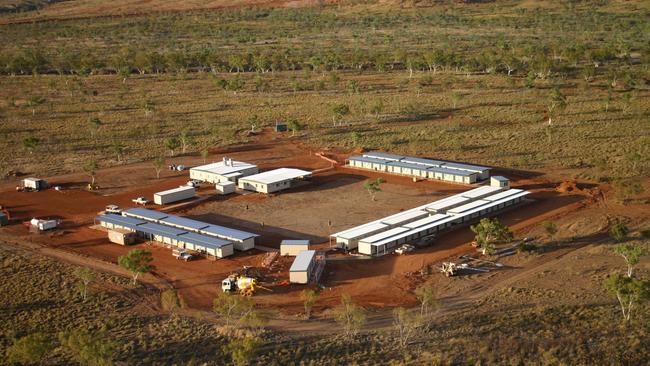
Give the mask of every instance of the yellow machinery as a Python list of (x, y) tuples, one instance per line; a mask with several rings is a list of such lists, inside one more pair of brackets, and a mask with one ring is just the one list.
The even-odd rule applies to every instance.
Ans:
[(257, 289), (260, 288), (270, 291), (271, 290), (259, 285), (257, 279), (250, 277), (245, 276), (238, 274), (232, 274), (222, 281), (222, 292), (238, 292), (244, 296), (250, 296), (254, 295)]

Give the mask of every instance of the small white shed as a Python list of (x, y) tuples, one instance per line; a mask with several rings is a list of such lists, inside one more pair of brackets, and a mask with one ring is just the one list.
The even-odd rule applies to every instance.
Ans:
[(236, 182), (227, 181), (225, 182), (221, 182), (216, 184), (215, 187), (218, 194), (223, 195), (234, 193), (236, 188)]
[(128, 230), (120, 229), (108, 229), (108, 239), (113, 243), (123, 245), (127, 245), (134, 244), (137, 239), (136, 233)]
[(180, 187), (160, 192), (154, 193), (154, 200), (155, 204), (162, 205), (179, 201), (189, 199), (195, 197), (195, 188), (191, 186), (182, 186)]
[(290, 240), (282, 240), (280, 247), (280, 254), (283, 256), (297, 256), (301, 251), (305, 251), (309, 250), (310, 242), (309, 240)]
[(509, 189), (510, 187), (510, 182), (508, 178), (501, 176), (492, 176), (490, 180), (490, 186), (495, 187), (497, 187)]
[(311, 273), (314, 267), (315, 258), (316, 250), (308, 250), (306, 251), (301, 251), (296, 257), (290, 268), (289, 273), (289, 277), (290, 283), (308, 284), (310, 279)]
[(31, 177), (30, 178), (26, 178), (22, 180), (22, 187), (37, 190), (43, 189), (47, 188), (48, 184), (45, 180), (37, 178)]

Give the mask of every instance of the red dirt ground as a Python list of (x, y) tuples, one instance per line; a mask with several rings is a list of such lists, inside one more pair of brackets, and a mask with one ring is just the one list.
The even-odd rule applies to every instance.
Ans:
[[(125, 254), (133, 248), (109, 243), (104, 232), (90, 228), (97, 213), (107, 204), (116, 204), (122, 207), (132, 207), (131, 199), (138, 196), (151, 197), (154, 192), (178, 186), (187, 180), (187, 173), (163, 171), (161, 179), (153, 179), (154, 171), (149, 162), (105, 169), (99, 172), (97, 179), (102, 188), (97, 192), (90, 192), (80, 189), (88, 179), (82, 175), (70, 175), (46, 178), (53, 184), (67, 188), (60, 192), (52, 189), (31, 193), (14, 192), (12, 184), (6, 184), (0, 192), (0, 203), (8, 209), (14, 223), (37, 217), (62, 219), (62, 229), (51, 233), (33, 234), (23, 225), (15, 224), (1, 229), (4, 233), (63, 251), (68, 251), (115, 263), (118, 256)], [(338, 303), (341, 293), (350, 293), (361, 305), (376, 307), (392, 306), (414, 302), (412, 291), (417, 283), (410, 279), (411, 274), (423, 267), (472, 250), (468, 243), (473, 238), (468, 228), (462, 228), (439, 237), (435, 245), (406, 256), (389, 255), (382, 258), (335, 261), (328, 262), (323, 277), (323, 290), (318, 304), (321, 311)], [(187, 263), (175, 260), (166, 248), (149, 244), (139, 244), (138, 247), (149, 247), (153, 253), (156, 275), (172, 283), (188, 306), (199, 309), (210, 309), (212, 300), (219, 290), (220, 280), (243, 266), (259, 266), (264, 252), (255, 250), (216, 261), (202, 259)], [(552, 217), (558, 217), (581, 208), (586, 204), (585, 196), (594, 197), (581, 189), (562, 194), (555, 189), (559, 182), (550, 182), (540, 178), (524, 178), (514, 182), (513, 186), (531, 190), (533, 202), (498, 216), (517, 233)], [(225, 154), (234, 159), (255, 162), (263, 169), (282, 166), (324, 170), (332, 165), (290, 138), (263, 133), (255, 144), (212, 151), (211, 160), (219, 160)], [(298, 294), (305, 287), (296, 285), (282, 286), (277, 284), (288, 278), (287, 272), (291, 259), (282, 257), (280, 267), (274, 272), (266, 274), (265, 283), (274, 292), (260, 291), (255, 299), (258, 304), (279, 309), (285, 313), (297, 313), (303, 310)], [(381, 175), (388, 179), (390, 184), (410, 190), (445, 192), (451, 194), (468, 187), (426, 181), (413, 183), (411, 178)], [(312, 190), (318, 195), (318, 185), (330, 183), (341, 174), (353, 174), (365, 177), (375, 177), (379, 174), (340, 167), (314, 176), (312, 185), (295, 189), (307, 191)], [(212, 200), (218, 206), (220, 200), (239, 200), (253, 206), (270, 198), (257, 194), (229, 198), (217, 197)], [(280, 236), (260, 227), (260, 245), (277, 246)], [(201, 158), (194, 156), (175, 157), (170, 162), (192, 166), (202, 163)], [(235, 219), (225, 218), (214, 223), (243, 228)], [(330, 152), (327, 156), (344, 157), (343, 152)], [(397, 210), (401, 202), (386, 202)], [(212, 194), (212, 190), (204, 189), (201, 194)]]

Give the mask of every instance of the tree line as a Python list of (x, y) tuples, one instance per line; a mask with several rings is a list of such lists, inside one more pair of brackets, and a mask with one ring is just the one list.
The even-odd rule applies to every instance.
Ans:
[(435, 73), (441, 70), (451, 70), (473, 73), (500, 73), (508, 75), (532, 75), (543, 79), (554, 73), (571, 73), (583, 68), (583, 74), (588, 77), (605, 65), (630, 66), (636, 63), (650, 65), (650, 45), (634, 51), (627, 45), (608, 45), (572, 44), (563, 46), (533, 45), (517, 47), (504, 42), (469, 55), (457, 51), (451, 46), (442, 46), (421, 50), (369, 50), (356, 47), (352, 49), (336, 49), (318, 52), (297, 52), (288, 48), (258, 51), (246, 51), (230, 54), (220, 49), (206, 48), (197, 51), (179, 50), (161, 52), (131, 47), (122, 47), (105, 60), (90, 50), (79, 52), (60, 51), (54, 54), (48, 54), (38, 49), (29, 49), (13, 52), (4, 52), (0, 57), (0, 73), (10, 75), (47, 74), (72, 74), (76, 75), (117, 74), (126, 77), (132, 74), (151, 74), (175, 72), (228, 72), (232, 73), (251, 72), (264, 73), (280, 71), (310, 70), (316, 72), (340, 70), (373, 70), (379, 72), (394, 70), (407, 70), (411, 77), (414, 71), (429, 71)]

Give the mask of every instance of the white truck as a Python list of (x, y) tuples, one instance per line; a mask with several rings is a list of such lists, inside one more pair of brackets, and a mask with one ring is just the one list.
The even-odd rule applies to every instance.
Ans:
[(40, 231), (44, 231), (56, 228), (59, 224), (58, 220), (42, 220), (34, 218), (30, 220), (30, 224), (35, 227)]
[(107, 205), (105, 208), (104, 212), (107, 214), (121, 214), (122, 210), (116, 205)]
[(150, 202), (144, 197), (138, 197), (134, 199), (132, 199), (132, 202), (137, 203), (135, 204), (143, 205), (143, 206)]
[(180, 260), (189, 261), (193, 259), (194, 257), (193, 255), (185, 251), (177, 249), (172, 250), (172, 254), (176, 259)]
[(400, 255), (402, 255), (411, 252), (415, 250), (415, 248), (413, 245), (407, 244), (403, 244), (403, 245), (396, 249), (395, 252), (396, 253)]

